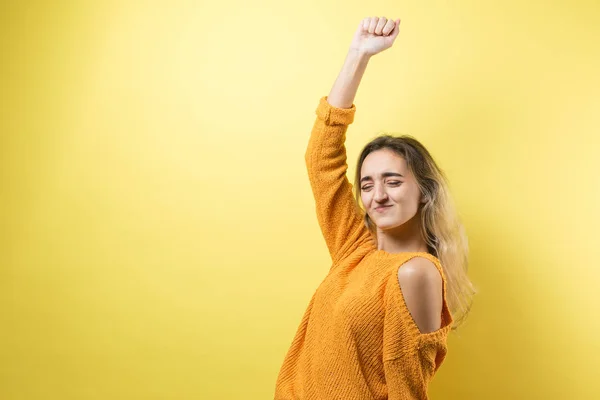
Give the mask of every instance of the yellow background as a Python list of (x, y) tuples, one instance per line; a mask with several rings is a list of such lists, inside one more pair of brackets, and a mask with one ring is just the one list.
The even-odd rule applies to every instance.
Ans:
[(450, 339), (448, 357), (429, 388), (432, 399), (600, 399), (599, 281), (600, 127), (600, 6), (597, 1), (394, 2), (390, 1), (206, 2), (172, 0), (163, 2), (4, 2), (1, 15), (0, 192), (0, 399), (272, 399), (277, 373), (309, 300), (331, 263), (317, 223), (303, 157), (319, 98), (330, 91), (358, 22), (368, 15), (403, 19), (395, 47), (372, 59), (356, 98), (357, 113), (347, 141), (350, 178), (361, 146), (380, 132), (408, 133), (422, 140), (448, 175), (471, 245), (470, 275), (480, 290), (467, 325)]

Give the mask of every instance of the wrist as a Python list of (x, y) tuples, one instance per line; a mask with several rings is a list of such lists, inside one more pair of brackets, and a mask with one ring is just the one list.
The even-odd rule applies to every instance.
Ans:
[(356, 58), (362, 61), (368, 61), (371, 57), (372, 55), (367, 52), (363, 49), (356, 48), (350, 47), (348, 51), (348, 56), (351, 57)]

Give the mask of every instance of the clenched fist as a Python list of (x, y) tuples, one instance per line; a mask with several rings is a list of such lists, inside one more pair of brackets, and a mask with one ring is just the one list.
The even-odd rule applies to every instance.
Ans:
[(354, 35), (350, 48), (358, 51), (369, 56), (374, 55), (392, 46), (399, 32), (400, 19), (396, 20), (389, 20), (384, 17), (367, 17), (361, 21)]

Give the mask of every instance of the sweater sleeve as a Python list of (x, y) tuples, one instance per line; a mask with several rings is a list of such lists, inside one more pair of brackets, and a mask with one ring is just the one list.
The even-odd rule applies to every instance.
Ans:
[(428, 386), (436, 372), (439, 368), (447, 353), (447, 348), (445, 342), (437, 340), (435, 341), (424, 340), (419, 342), (414, 351), (392, 359), (384, 360), (384, 368), (386, 384), (388, 392), (388, 400), (428, 400)]
[(443, 285), (444, 297), (441, 328), (433, 332), (421, 333), (413, 319), (403, 297), (397, 276), (397, 269), (393, 269), (394, 271), (387, 283), (384, 298), (384, 304), (385, 310), (383, 332), (383, 358), (385, 379), (388, 392), (388, 400), (419, 400), (428, 399), (427, 391), (428, 385), (446, 357), (447, 351), (447, 338), (451, 328), (452, 319), (445, 296), (445, 280)]
[(316, 205), (317, 220), (334, 264), (349, 254), (359, 245), (366, 240), (370, 240), (370, 233), (364, 225), (362, 213), (353, 196), (352, 185), (346, 176), (347, 168), (345, 142), (345, 135), (348, 127), (353, 121), (356, 108), (354, 104), (348, 109), (334, 107), (327, 102), (327, 95), (320, 99), (316, 112), (317, 117), (314, 123), (305, 156), (305, 160), (309, 179)]

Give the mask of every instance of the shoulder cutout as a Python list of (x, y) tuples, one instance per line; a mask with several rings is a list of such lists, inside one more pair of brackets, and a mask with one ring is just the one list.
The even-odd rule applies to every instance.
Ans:
[(414, 321), (421, 333), (428, 333), (440, 329), (441, 325), (441, 316), (443, 304), (442, 282), (442, 278), (439, 271), (432, 261), (424, 257), (414, 257), (408, 261), (398, 269), (398, 279), (403, 297), (407, 307)]

